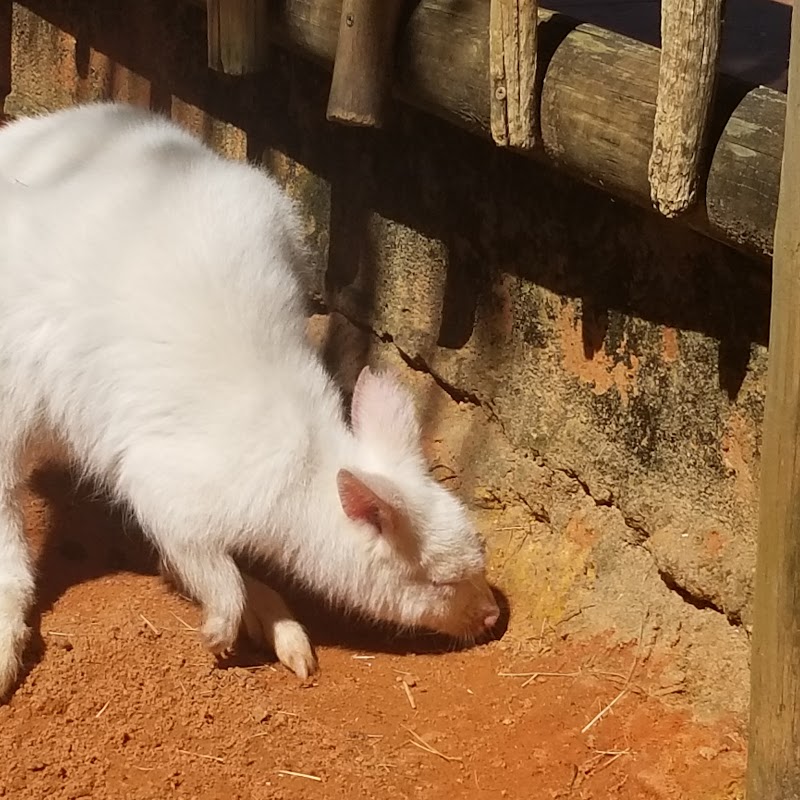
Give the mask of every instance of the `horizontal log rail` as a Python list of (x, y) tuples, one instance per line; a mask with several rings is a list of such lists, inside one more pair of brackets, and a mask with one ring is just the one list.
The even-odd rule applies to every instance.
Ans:
[[(659, 49), (589, 24), (578, 24), (559, 14), (539, 8), (538, 50), (541, 88), (540, 131), (536, 146), (524, 154), (556, 164), (586, 181), (637, 204), (652, 208), (648, 169), (652, 146), (658, 85)], [(771, 258), (780, 177), (786, 97), (779, 91), (732, 82), (721, 88), (711, 123), (713, 156), (701, 180), (698, 203), (681, 221), (725, 243), (764, 259)], [(485, 0), (419, 0), (397, 45), (394, 93), (397, 98), (491, 140), (490, 3)], [(269, 4), (269, 35), (280, 45), (333, 69), (340, 21), (341, 0), (285, 0)], [(203, 7), (206, 0), (190, 0)]]

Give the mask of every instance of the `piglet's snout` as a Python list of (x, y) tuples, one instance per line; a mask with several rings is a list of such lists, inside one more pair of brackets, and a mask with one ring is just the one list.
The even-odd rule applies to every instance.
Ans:
[(500, 616), (500, 611), (491, 589), (486, 582), (474, 587), (474, 593), (469, 604), (468, 627), (474, 635), (481, 636), (489, 634), (497, 623)]
[(460, 584), (455, 594), (447, 605), (438, 608), (436, 613), (421, 621), (423, 626), (444, 634), (456, 637), (465, 637), (481, 640), (488, 636), (499, 620), (500, 610), (487, 581), (473, 578)]
[(475, 616), (478, 628), (482, 628), (482, 633), (489, 633), (496, 625), (500, 616), (500, 612), (496, 602), (492, 600), (481, 605), (476, 612)]
[(490, 610), (487, 610), (484, 618), (484, 626), (487, 631), (491, 631), (497, 623), (499, 618), (499, 609), (494, 603), (494, 607)]

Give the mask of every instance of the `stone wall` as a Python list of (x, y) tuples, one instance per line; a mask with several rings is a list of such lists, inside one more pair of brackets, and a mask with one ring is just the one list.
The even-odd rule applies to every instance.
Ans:
[(13, 115), (53, 109), (89, 99), (116, 97), (170, 113), (233, 157), (260, 159), (305, 209), (309, 249), (309, 289), (315, 308), (312, 328), (345, 385), (351, 385), (363, 360), (396, 365), (418, 390), (434, 471), (471, 501), (492, 548), (492, 577), (508, 598), (512, 610), (508, 641), (531, 647), (547, 631), (629, 642), (644, 633), (652, 655), (667, 658), (677, 691), (699, 711), (743, 711), (746, 706), (748, 643), (769, 301), (769, 275), (762, 266), (679, 226), (617, 201), (570, 178), (502, 151), (421, 113), (399, 108), (386, 132), (339, 129), (324, 120), (329, 74), (278, 50), (267, 73), (259, 78), (231, 79), (206, 70), (203, 11), (177, 0), (32, 1), (13, 5), (13, 89), (4, 110)]

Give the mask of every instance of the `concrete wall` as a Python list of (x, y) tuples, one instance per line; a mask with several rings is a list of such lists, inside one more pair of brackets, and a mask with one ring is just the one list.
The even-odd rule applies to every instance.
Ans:
[(169, 112), (233, 157), (259, 158), (305, 208), (311, 256), (309, 287), (317, 308), (311, 326), (345, 384), (351, 384), (363, 360), (397, 365), (418, 390), (436, 474), (470, 499), (493, 550), (492, 575), (513, 606), (508, 641), (528, 648), (546, 635), (605, 635), (613, 642), (645, 637), (651, 659), (665, 662), (679, 696), (701, 711), (743, 711), (746, 705), (748, 645), (770, 280), (761, 266), (691, 232), (477, 140), (425, 115), (401, 109), (386, 132), (339, 129), (324, 121), (329, 75), (278, 50), (263, 78), (228, 79), (205, 70), (204, 14), (191, 4), (150, 0), (114, 2), (35, 0), (13, 7), (13, 87), (5, 112), (20, 115), (105, 96), (125, 99)]

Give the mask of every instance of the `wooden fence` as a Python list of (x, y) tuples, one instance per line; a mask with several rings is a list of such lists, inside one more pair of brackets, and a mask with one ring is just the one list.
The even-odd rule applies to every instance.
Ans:
[[(511, 113), (512, 126), (507, 145), (529, 157), (550, 162), (609, 192), (646, 207), (657, 206), (693, 228), (766, 261), (771, 258), (780, 174), (786, 97), (782, 93), (727, 78), (717, 80), (713, 63), (696, 72), (687, 68), (689, 49), (674, 46), (675, 56), (662, 64), (659, 49), (589, 24), (582, 24), (539, 7), (537, 26), (531, 25), (531, 3), (482, 0), (411, 0), (402, 5), (393, 40), (385, 37), (383, 45), (392, 51), (385, 62), (393, 73), (378, 92), (385, 110), (390, 87), (396, 100), (417, 106), (478, 135), (502, 143), (503, 113)], [(341, 26), (352, 32), (341, 0), (246, 0), (265, 8), (267, 22), (260, 48), (278, 44), (333, 70)], [(700, 37), (693, 45), (700, 63), (715, 62), (719, 43)], [(255, 62), (230, 67), (233, 73), (256, 69)], [(538, 56), (534, 72), (527, 60), (535, 52)], [(687, 146), (686, 130), (698, 146)], [(673, 77), (691, 72), (692, 81)], [(519, 30), (509, 27), (511, 19), (519, 20)], [(381, 124), (383, 113), (377, 113), (373, 124)], [(211, 65), (219, 62), (212, 49)], [(206, 0), (188, 0), (203, 6)], [(227, 0), (237, 6), (245, 0)]]

